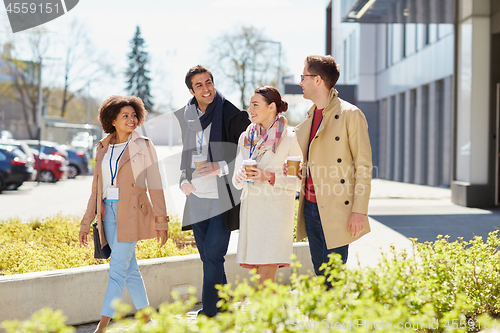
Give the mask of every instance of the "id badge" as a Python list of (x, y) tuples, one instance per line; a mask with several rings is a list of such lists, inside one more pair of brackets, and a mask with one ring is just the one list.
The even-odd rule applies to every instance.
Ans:
[(194, 156), (198, 154), (195, 152), (193, 152), (191, 158), (191, 168), (194, 169), (196, 168), (194, 162)]
[(107, 189), (107, 200), (110, 201), (118, 201), (119, 199), (119, 190), (117, 187), (113, 186), (112, 186)]

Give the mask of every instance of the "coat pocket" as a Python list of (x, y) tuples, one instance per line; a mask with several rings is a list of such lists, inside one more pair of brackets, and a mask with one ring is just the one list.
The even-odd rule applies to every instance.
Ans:
[(140, 211), (144, 214), (142, 215), (147, 215), (148, 213), (148, 206), (142, 194), (140, 194), (138, 198), (138, 203)]

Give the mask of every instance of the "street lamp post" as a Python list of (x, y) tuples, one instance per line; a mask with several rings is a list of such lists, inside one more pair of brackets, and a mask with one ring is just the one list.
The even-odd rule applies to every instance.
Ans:
[(37, 173), (37, 180), (38, 186), (40, 183), (41, 160), (41, 142), (42, 120), (43, 97), (42, 76), (42, 58), (41, 55), (39, 61), (38, 84), (38, 96), (37, 115), (38, 133), (38, 150)]
[[(42, 127), (43, 117), (42, 112), (43, 114), (43, 97), (42, 74), (42, 68), (43, 58), (44, 57), (40, 56), (39, 61), (38, 84), (38, 99), (36, 120), (38, 127), (38, 151), (39, 151), (37, 167), (37, 175), (38, 185), (40, 182), (40, 175), (41, 145)], [(58, 58), (45, 58), (51, 60), (58, 60)]]

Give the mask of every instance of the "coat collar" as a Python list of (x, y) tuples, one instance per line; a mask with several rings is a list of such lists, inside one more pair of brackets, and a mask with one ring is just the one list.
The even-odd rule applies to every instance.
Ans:
[[(98, 142), (98, 146), (101, 145), (102, 147), (107, 149), (114, 135), (112, 132), (111, 134), (109, 134)], [(148, 138), (141, 135), (136, 131), (135, 130), (131, 133), (132, 137), (131, 140), (130, 144), (140, 138), (148, 140)]]
[[(128, 148), (120, 159), (118, 170), (135, 155), (141, 152), (142, 148), (139, 146), (138, 141), (139, 139), (149, 140), (148, 138), (141, 135), (138, 132), (134, 131), (130, 134), (132, 136), (128, 145)], [(112, 138), (113, 138), (114, 134), (110, 134), (106, 136), (106, 137), (99, 141), (98, 146), (99, 152), (97, 153), (96, 160), (99, 161), (98, 166), (96, 163), (96, 168), (100, 168), (104, 154), (106, 153), (109, 147)]]
[[(332, 87), (329, 94), (328, 105), (324, 108), (323, 113), (325, 115), (333, 111), (334, 111), (336, 104), (336, 100), (338, 96), (338, 91), (333, 87)], [(308, 111), (307, 114), (307, 118), (312, 117), (316, 108), (316, 107), (315, 103)]]
[[(301, 123), (295, 127), (295, 130), (298, 142), (302, 150), (305, 160), (307, 160), (307, 156), (309, 145), (309, 141), (310, 133), (312, 125), (314, 112), (316, 109), (316, 105), (314, 105), (307, 111), (307, 118)], [(323, 113), (324, 120), (330, 117), (340, 113), (340, 103), (338, 97), (338, 93), (336, 89), (332, 87), (329, 94), (329, 98), (327, 106), (324, 108)], [(326, 121), (322, 121), (318, 130), (318, 134), (324, 129)]]

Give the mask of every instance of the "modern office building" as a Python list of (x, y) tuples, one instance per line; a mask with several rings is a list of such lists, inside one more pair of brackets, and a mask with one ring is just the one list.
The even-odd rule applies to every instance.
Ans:
[(500, 165), (499, 120), (500, 76), (500, 0), (332, 0), (327, 3), (326, 53), (334, 56), (342, 69), (339, 84), (353, 84), (358, 86), (357, 103), (367, 116), (374, 154), (375, 172), (380, 178), (435, 186), (450, 186), (452, 190), (452, 201), (458, 204), (475, 207), (499, 206)]

